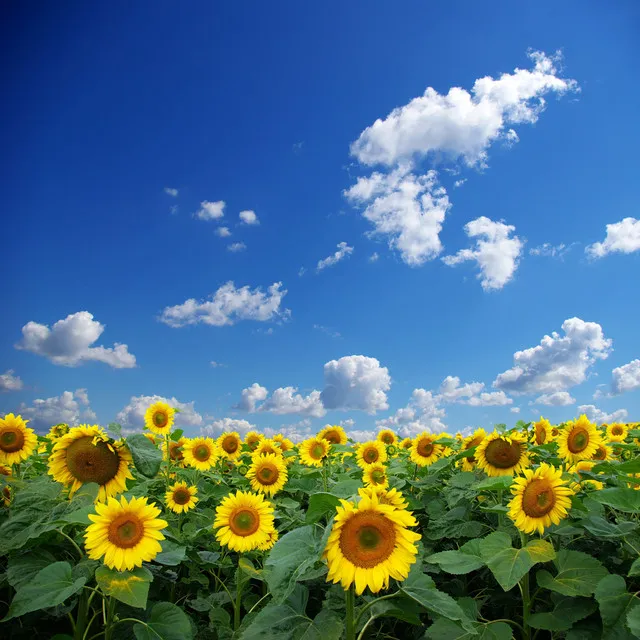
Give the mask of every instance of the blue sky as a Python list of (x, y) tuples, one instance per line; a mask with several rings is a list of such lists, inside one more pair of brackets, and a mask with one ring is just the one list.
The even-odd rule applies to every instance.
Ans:
[(635, 80), (640, 56), (638, 3), (542, 2), (514, 9), (511, 3), (303, 3), (188, 3), (161, 2), (117, 8), (80, 3), (46, 7), (36, 14), (16, 4), (2, 24), (4, 102), (0, 106), (5, 156), (3, 176), (4, 306), (0, 321), (0, 412), (23, 412), (39, 430), (57, 421), (109, 423), (117, 417), (129, 430), (139, 428), (141, 414), (153, 395), (182, 403), (181, 422), (189, 434), (255, 426), (301, 437), (327, 423), (344, 423), (357, 438), (388, 425), (408, 436), (425, 429), (454, 431), (547, 415), (553, 422), (573, 418), (582, 406), (594, 420), (637, 420), (640, 413), (640, 297), (640, 218), (636, 156), (640, 91)]

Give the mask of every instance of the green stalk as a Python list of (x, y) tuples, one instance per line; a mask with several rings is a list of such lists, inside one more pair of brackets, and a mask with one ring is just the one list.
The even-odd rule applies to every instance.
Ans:
[[(107, 612), (107, 619), (105, 627), (105, 640), (112, 640), (113, 636), (113, 626), (114, 628), (113, 620), (115, 612), (116, 606), (116, 601), (114, 597), (109, 597), (108, 607)], [(122, 620), (119, 621), (122, 622)]]
[[(503, 502), (503, 489), (498, 489), (497, 492), (497, 504), (498, 506), (502, 506)], [(500, 528), (502, 528), (504, 524), (503, 514), (500, 511), (498, 514), (498, 523)]]
[(346, 640), (355, 640), (355, 593), (353, 583), (349, 589), (345, 591), (346, 613)]
[[(530, 630), (529, 621), (531, 605), (529, 578), (529, 573), (527, 572), (520, 581), (520, 588), (522, 596), (523, 606), (523, 640), (529, 640), (530, 636)], [(521, 548), (525, 547), (527, 543), (527, 537), (525, 533), (520, 532)]]
[(326, 457), (323, 461), (322, 476), (323, 480), (323, 484), (325, 493), (329, 492), (328, 491), (327, 474), (327, 466)]
[[(236, 587), (236, 596), (234, 606), (234, 631), (237, 631), (240, 625), (241, 619), (241, 600), (243, 585), (241, 580), (238, 580)], [(240, 570), (238, 570), (238, 577), (240, 577)]]
[(170, 440), (170, 434), (165, 434), (166, 459), (166, 483), (167, 491), (169, 490), (170, 482), (170, 450), (169, 446)]
[(78, 610), (74, 630), (74, 640), (82, 640), (84, 636), (88, 617), (88, 593), (83, 590), (79, 598)]

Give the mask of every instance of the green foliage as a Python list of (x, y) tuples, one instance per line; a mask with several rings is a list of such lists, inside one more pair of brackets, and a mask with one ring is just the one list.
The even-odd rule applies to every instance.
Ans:
[(121, 572), (110, 569), (105, 566), (101, 566), (96, 570), (95, 575), (98, 586), (104, 594), (115, 598), (131, 607), (145, 609), (146, 607), (150, 584), (153, 579), (152, 573), (147, 569), (143, 567), (136, 568), (130, 571), (123, 571)]
[(157, 475), (161, 465), (162, 459), (162, 454), (161, 450), (142, 434), (134, 434), (126, 437), (126, 443), (131, 452), (134, 464), (138, 472), (144, 476), (152, 478)]
[(538, 571), (536, 578), (539, 586), (559, 593), (566, 596), (588, 596), (594, 593), (599, 581), (608, 573), (605, 567), (596, 559), (585, 553), (577, 551), (564, 549), (560, 550), (554, 563), (557, 573), (555, 577), (545, 570)]
[(135, 624), (133, 628), (134, 633), (137, 640), (191, 640), (194, 636), (189, 618), (180, 607), (168, 602), (159, 602), (153, 606), (145, 624)]

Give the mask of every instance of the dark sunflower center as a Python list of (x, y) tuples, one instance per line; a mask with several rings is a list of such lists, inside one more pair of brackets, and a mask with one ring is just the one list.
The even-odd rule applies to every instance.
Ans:
[(530, 482), (524, 491), (522, 501), (522, 509), (527, 516), (535, 518), (543, 517), (552, 510), (555, 504), (555, 495), (553, 489), (547, 480), (541, 479), (537, 479)]
[(194, 456), (198, 461), (203, 462), (207, 461), (210, 458), (211, 452), (210, 448), (206, 444), (201, 444), (196, 446), (194, 450)]
[(324, 439), (331, 443), (332, 444), (339, 444), (340, 442), (340, 435), (333, 431), (329, 431), (325, 436)]
[(567, 442), (567, 445), (570, 452), (575, 454), (583, 451), (589, 444), (589, 440), (590, 440), (588, 432), (583, 427), (579, 427), (572, 430), (569, 435)]
[(177, 442), (172, 442), (169, 449), (170, 453), (171, 460), (182, 460), (184, 456), (181, 450), (181, 444)]
[(246, 509), (242, 509), (233, 514), (228, 525), (235, 535), (246, 537), (254, 533), (259, 529), (259, 514), (252, 510)]
[(66, 464), (73, 477), (84, 483), (94, 482), (104, 486), (117, 475), (120, 463), (119, 455), (110, 449), (105, 442), (99, 441), (96, 445), (92, 444), (93, 436), (86, 436), (74, 441), (66, 448)]
[(545, 443), (546, 441), (547, 436), (546, 429), (543, 427), (537, 427), (536, 430), (536, 444), (540, 445)]
[(325, 450), (323, 446), (322, 445), (318, 443), (313, 445), (310, 451), (310, 454), (312, 458), (317, 460), (322, 458), (324, 455)]
[(166, 426), (168, 422), (168, 415), (164, 412), (156, 412), (153, 417), (153, 422), (157, 427), (162, 428)]
[(371, 477), (372, 481), (376, 484), (380, 484), (384, 483), (385, 479), (385, 476), (384, 471), (378, 470), (376, 470), (372, 472)]
[(19, 451), (22, 449), (25, 441), (23, 432), (18, 429), (10, 428), (3, 430), (0, 436), (0, 449), (6, 453), (11, 453)]
[(516, 442), (509, 443), (508, 441), (499, 438), (490, 442), (485, 449), (485, 456), (487, 460), (491, 465), (500, 469), (507, 469), (516, 466), (521, 457), (521, 445)]
[(266, 485), (271, 485), (277, 482), (279, 475), (279, 471), (274, 465), (270, 464), (264, 464), (258, 471), (257, 476), (261, 484)]
[(230, 437), (223, 440), (223, 449), (228, 453), (235, 453), (238, 448), (238, 441), (234, 438)]
[(255, 450), (259, 443), (259, 439), (257, 438), (251, 438), (247, 443), (247, 444), (252, 451)]
[(372, 463), (377, 461), (379, 456), (377, 449), (372, 448), (368, 448), (364, 453), (363, 457), (367, 462)]
[(384, 434), (382, 437), (382, 441), (386, 444), (388, 445), (393, 443), (393, 438), (392, 436), (388, 434)]
[(116, 546), (123, 549), (131, 548), (137, 545), (144, 535), (144, 525), (137, 515), (129, 513), (119, 515), (109, 526), (108, 533), (108, 538), (111, 543)]
[(339, 542), (340, 548), (345, 558), (358, 568), (373, 568), (391, 556), (395, 547), (396, 536), (393, 522), (381, 514), (374, 512), (358, 512), (343, 524)]
[(611, 431), (613, 435), (621, 435), (623, 434), (623, 430), (622, 428), (618, 426), (614, 426)]
[(424, 457), (428, 457), (432, 455), (434, 450), (434, 446), (432, 442), (428, 440), (423, 440), (418, 443), (417, 449), (417, 453)]
[(597, 450), (596, 451), (593, 456), (594, 459), (599, 460), (604, 460), (606, 457), (606, 451), (604, 447), (600, 445), (599, 445)]
[(173, 496), (173, 500), (176, 504), (180, 505), (184, 505), (189, 503), (191, 498), (191, 494), (188, 490), (183, 488), (175, 489)]

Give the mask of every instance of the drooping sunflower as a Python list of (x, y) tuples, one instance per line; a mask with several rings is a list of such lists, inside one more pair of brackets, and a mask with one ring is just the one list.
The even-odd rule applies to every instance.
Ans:
[(271, 549), (275, 544), (279, 538), (278, 530), (274, 529), (268, 532), (268, 536), (267, 540), (263, 543), (258, 545), (256, 549), (260, 551), (267, 551)]
[(273, 528), (273, 505), (265, 499), (263, 494), (254, 494), (250, 492), (238, 491), (225, 497), (216, 509), (216, 518), (213, 525), (218, 542), (232, 550), (241, 553), (250, 551), (267, 542)]
[(624, 442), (627, 437), (628, 433), (628, 429), (627, 425), (620, 423), (615, 423), (606, 427), (606, 436), (610, 442), (617, 442), (619, 443)]
[(286, 466), (281, 455), (269, 454), (254, 456), (252, 463), (247, 472), (246, 476), (250, 481), (251, 486), (254, 491), (271, 496), (282, 490), (286, 483), (288, 478)]
[(558, 447), (558, 455), (570, 464), (574, 464), (579, 461), (585, 459), (590, 459), (598, 448), (598, 445), (602, 443), (602, 439), (595, 425), (589, 421), (587, 417), (583, 414), (575, 421), (569, 421), (556, 440)]
[[(604, 485), (602, 482), (588, 478), (582, 478), (581, 472), (592, 470), (596, 463), (591, 460), (583, 460), (570, 467), (568, 471), (577, 475), (580, 479), (581, 484), (583, 485), (592, 487), (597, 490), (603, 489)], [(580, 487), (578, 484), (574, 490)]]
[(414, 438), (410, 452), (410, 459), (416, 464), (421, 467), (430, 465), (437, 461), (442, 455), (444, 447), (435, 443), (439, 436), (425, 432), (422, 432)]
[(92, 524), (87, 527), (85, 535), (85, 548), (90, 559), (99, 560), (104, 557), (104, 564), (108, 567), (119, 571), (130, 570), (154, 559), (162, 549), (159, 541), (166, 539), (160, 531), (168, 526), (167, 521), (157, 518), (161, 511), (153, 503), (149, 504), (146, 497), (133, 498), (128, 502), (123, 495), (119, 501), (110, 497), (107, 503), (96, 503), (96, 514), (88, 514)]
[[(182, 437), (177, 440), (169, 440), (169, 456), (172, 463), (178, 466), (185, 467), (184, 454), (181, 448), (187, 443), (187, 438)], [(166, 459), (167, 451), (166, 442), (162, 443), (163, 458)]]
[(184, 482), (178, 482), (171, 486), (165, 495), (167, 506), (174, 512), (179, 514), (184, 513), (194, 508), (199, 499), (196, 496), (198, 491), (196, 486), (191, 486)]
[(331, 446), (329, 442), (323, 438), (317, 436), (306, 439), (299, 445), (299, 454), (300, 460), (304, 465), (318, 467), (322, 466), (324, 459), (328, 456)]
[(10, 465), (19, 463), (27, 459), (33, 452), (37, 444), (37, 437), (34, 431), (26, 426), (27, 422), (21, 416), (10, 413), (3, 418), (0, 418), (0, 463), (4, 463)]
[(204, 437), (196, 437), (198, 438), (188, 439), (182, 447), (183, 454), (185, 463), (190, 466), (202, 471), (206, 471), (216, 464), (220, 456), (217, 444), (212, 438)]
[[(473, 434), (462, 440), (461, 450), (467, 450), (480, 445), (486, 437), (486, 433), (484, 429), (480, 428), (474, 431)], [(473, 471), (476, 465), (476, 458), (474, 454), (461, 458), (459, 464), (463, 471)]]
[(338, 425), (326, 425), (317, 435), (317, 437), (327, 440), (331, 444), (339, 444), (343, 445), (347, 443), (347, 436), (343, 427)]
[(401, 441), (399, 445), (400, 449), (409, 450), (410, 450), (413, 443), (412, 439), (410, 437), (406, 437)]
[(388, 586), (390, 577), (400, 581), (407, 577), (411, 566), (416, 560), (417, 550), (415, 543), (420, 539), (420, 535), (406, 528), (418, 525), (411, 512), (380, 503), (376, 494), (369, 496), (362, 496), (358, 504), (342, 500), (334, 520), (324, 553), (329, 568), (327, 580), (336, 583), (340, 583), (345, 590), (355, 583), (355, 591), (359, 596), (368, 587), (373, 594)]
[(277, 442), (272, 439), (267, 438), (263, 438), (258, 445), (254, 451), (254, 455), (273, 454), (278, 455), (282, 455), (282, 450)]
[(65, 423), (60, 423), (50, 427), (49, 431), (46, 436), (51, 440), (54, 441), (69, 432), (69, 425)]
[(175, 409), (164, 402), (158, 401), (149, 406), (145, 413), (145, 426), (151, 431), (159, 435), (166, 435), (170, 433), (173, 425), (175, 413)]
[(253, 453), (260, 442), (264, 437), (262, 434), (256, 431), (250, 431), (246, 434), (244, 442)]
[(365, 468), (370, 464), (383, 463), (388, 460), (388, 455), (385, 447), (383, 443), (377, 440), (373, 440), (359, 444), (356, 451), (356, 462), (360, 467)]
[(221, 455), (230, 460), (236, 460), (241, 454), (241, 450), (242, 440), (237, 432), (225, 432), (218, 437), (217, 442)]
[(362, 478), (365, 486), (371, 486), (383, 488), (388, 487), (389, 483), (386, 471), (386, 467), (382, 464), (378, 463), (369, 465), (363, 469), (363, 474)]
[(599, 443), (595, 451), (592, 456), (592, 459), (600, 462), (612, 460), (614, 457), (612, 448), (607, 444), (609, 443), (603, 440), (603, 441)]
[(477, 447), (475, 455), (478, 467), (482, 469), (488, 476), (493, 477), (520, 473), (525, 467), (529, 466), (530, 462), (526, 449), (526, 442), (525, 437), (517, 433), (512, 433), (508, 435), (493, 432)]
[(386, 445), (395, 445), (398, 439), (395, 433), (390, 429), (383, 429), (377, 433), (376, 439)]
[(129, 466), (132, 461), (131, 454), (124, 443), (110, 441), (104, 430), (100, 426), (81, 425), (70, 429), (68, 433), (57, 440), (49, 460), (49, 474), (56, 481), (70, 487), (70, 498), (84, 483), (96, 483), (100, 485), (98, 500), (103, 501), (126, 490), (126, 479), (133, 479)]
[(516, 477), (510, 490), (514, 495), (509, 504), (509, 516), (517, 528), (525, 533), (532, 533), (536, 531), (540, 534), (552, 524), (558, 524), (560, 520), (566, 517), (571, 506), (572, 489), (562, 479), (562, 470), (555, 468), (543, 462), (536, 470), (524, 469), (524, 477)]
[(374, 494), (376, 495), (380, 504), (385, 504), (401, 510), (407, 509), (408, 505), (407, 501), (403, 497), (401, 493), (396, 489), (381, 488), (373, 486), (369, 486), (358, 489), (358, 493), (360, 497), (366, 497), (370, 498)]
[(534, 424), (534, 431), (531, 437), (530, 442), (535, 445), (541, 445), (550, 441), (552, 428), (550, 423), (548, 420), (541, 416), (539, 421)]

